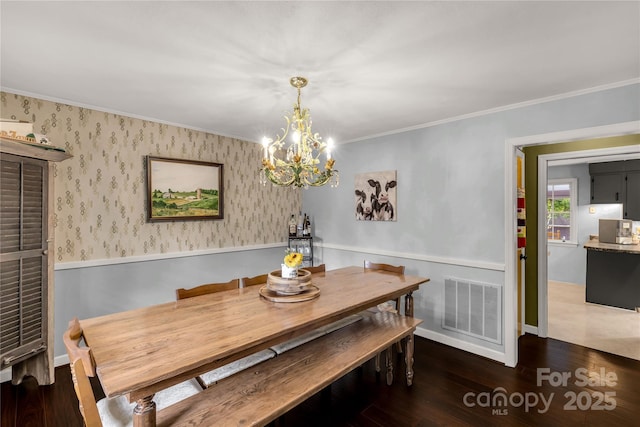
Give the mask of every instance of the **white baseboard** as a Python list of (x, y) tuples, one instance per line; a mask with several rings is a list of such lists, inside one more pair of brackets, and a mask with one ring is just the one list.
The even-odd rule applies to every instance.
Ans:
[(539, 327), (526, 324), (525, 324), (523, 328), (523, 330), (525, 333), (529, 333), (534, 335), (538, 335), (538, 328)]
[(415, 335), (425, 338), (456, 348), (481, 356), (497, 361), (501, 363), (506, 363), (506, 358), (505, 353), (493, 350), (471, 343), (426, 329), (418, 327), (415, 332)]

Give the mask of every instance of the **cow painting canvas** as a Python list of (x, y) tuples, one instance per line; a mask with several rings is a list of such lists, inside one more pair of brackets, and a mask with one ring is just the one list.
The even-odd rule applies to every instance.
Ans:
[(371, 172), (355, 175), (355, 216), (356, 220), (365, 221), (396, 221), (397, 215), (397, 186), (396, 171)]

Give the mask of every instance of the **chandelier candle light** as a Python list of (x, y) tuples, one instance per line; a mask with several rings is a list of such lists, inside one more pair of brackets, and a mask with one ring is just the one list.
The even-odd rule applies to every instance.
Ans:
[[(307, 79), (303, 77), (292, 77), (289, 82), (298, 92), (297, 100), (291, 115), (284, 115), (287, 124), (276, 137), (275, 139), (264, 137), (262, 141), (264, 152), (260, 177), (260, 181), (264, 186), (268, 180), (277, 186), (291, 186), (308, 188), (310, 186), (322, 186), (328, 183), (333, 187), (337, 186), (339, 182), (338, 171), (333, 169), (335, 161), (331, 156), (333, 142), (331, 138), (324, 142), (318, 133), (313, 133), (311, 127), (312, 122), (308, 109), (302, 109), (300, 105), (300, 90), (307, 85)], [(326, 153), (325, 165), (321, 170), (321, 162), (320, 155)], [(291, 137), (288, 147), (285, 141), (291, 130)]]

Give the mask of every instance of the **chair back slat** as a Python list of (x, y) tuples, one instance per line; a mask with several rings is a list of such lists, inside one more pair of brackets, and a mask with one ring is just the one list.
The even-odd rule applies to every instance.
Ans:
[(89, 347), (80, 347), (79, 342), (83, 339), (82, 330), (78, 318), (76, 317), (69, 322), (68, 330), (63, 335), (63, 342), (68, 354), (70, 363), (78, 358), (82, 359), (87, 376), (94, 377), (96, 376), (95, 368), (95, 364)]
[(176, 290), (176, 299), (179, 300), (192, 297), (228, 290), (234, 289), (238, 289), (240, 286), (240, 279), (234, 279), (230, 281), (222, 283), (213, 283), (201, 285), (193, 288), (187, 289), (181, 288)]
[(392, 272), (399, 274), (404, 274), (405, 268), (403, 265), (397, 266), (381, 263), (375, 263), (365, 260), (364, 263), (364, 268), (374, 270), (380, 270)]
[(250, 277), (246, 277), (242, 278), (242, 287), (247, 287), (257, 285), (266, 284), (267, 280), (267, 274), (257, 275), (259, 276)]
[(98, 410), (93, 390), (88, 376), (95, 376), (95, 365), (88, 347), (80, 347), (79, 342), (82, 338), (82, 330), (80, 326), (79, 321), (76, 317), (69, 322), (69, 326), (63, 337), (63, 341), (69, 357), (71, 373), (75, 391), (79, 402), (79, 408), (85, 423), (87, 427), (102, 427), (102, 422)]
[(86, 427), (102, 427), (102, 423), (89, 378), (86, 374), (82, 359), (79, 358), (70, 364), (74, 388), (79, 401), (79, 408), (84, 420)]
[[(364, 263), (364, 268), (372, 270), (379, 270), (391, 272), (398, 274), (404, 274), (405, 267), (403, 265), (397, 266), (392, 265), (383, 263), (375, 263), (365, 260)], [(399, 313), (401, 305), (401, 301), (399, 297), (395, 299), (396, 309)]]
[(313, 274), (316, 273), (325, 272), (326, 270), (325, 264), (321, 264), (321, 265), (310, 267), (302, 267), (303, 269), (308, 271)]

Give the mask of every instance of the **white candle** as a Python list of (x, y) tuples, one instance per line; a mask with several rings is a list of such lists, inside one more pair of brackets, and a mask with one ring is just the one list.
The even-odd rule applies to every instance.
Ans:
[(262, 142), (262, 144), (264, 148), (264, 159), (267, 159), (268, 157), (268, 147), (269, 141), (267, 137), (263, 137)]
[(327, 160), (330, 160), (331, 158), (331, 152), (334, 143), (332, 138), (329, 138), (327, 141)]

